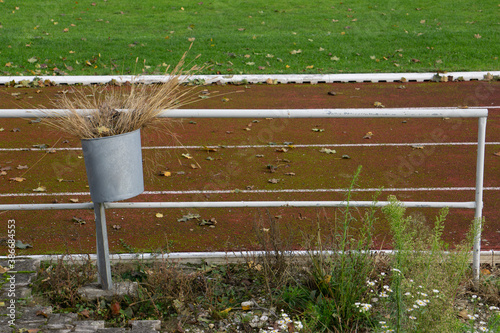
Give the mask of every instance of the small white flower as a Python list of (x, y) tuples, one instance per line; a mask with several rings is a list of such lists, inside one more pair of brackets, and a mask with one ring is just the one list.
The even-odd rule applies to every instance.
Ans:
[(418, 306), (426, 306), (427, 304), (426, 302), (421, 300), (417, 300), (416, 303)]
[(432, 293), (439, 293), (439, 290), (435, 289), (431, 290), (434, 292)]
[(473, 316), (468, 314), (468, 316), (467, 314), (468, 319), (473, 320), (477, 319)]
[(387, 298), (390, 296), (385, 292), (383, 292), (379, 294), (379, 297), (383, 298)]
[(479, 296), (476, 295), (472, 295), (472, 298), (475, 299)]
[(386, 324), (386, 322), (384, 321), (379, 321), (379, 324)]
[(403, 295), (407, 296), (411, 296), (411, 293), (409, 292), (407, 292)]
[(395, 268), (394, 268), (391, 270), (397, 272), (401, 273), (401, 271), (399, 269)]
[(482, 332), (489, 332), (489, 329), (485, 327), (481, 326), (480, 325), (479, 330)]
[(367, 283), (367, 285), (372, 287), (375, 286), (375, 282), (368, 280)]
[(410, 319), (414, 320), (418, 319), (417, 318), (413, 316), (409, 316)]
[(381, 275), (384, 276), (387, 274), (383, 272), (382, 271)]

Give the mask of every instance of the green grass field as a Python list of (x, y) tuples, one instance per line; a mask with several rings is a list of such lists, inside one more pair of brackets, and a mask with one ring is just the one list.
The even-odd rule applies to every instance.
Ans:
[(438, 2), (419, 0), (411, 2), (391, 0), (315, 1), (291, 0), (272, 3), (262, 0), (236, 1), (163, 1), (145, 0), (140, 2), (107, 0), (52, 1), (42, 0), (11, 1), (3, 0), (0, 4), (0, 75), (71, 75), (163, 73), (166, 65), (176, 63), (193, 41), (190, 59), (201, 53), (195, 63), (212, 65), (201, 73), (207, 74), (294, 73), (402, 72), (498, 70), (499, 10), (498, 0), (464, 1), (443, 0)]

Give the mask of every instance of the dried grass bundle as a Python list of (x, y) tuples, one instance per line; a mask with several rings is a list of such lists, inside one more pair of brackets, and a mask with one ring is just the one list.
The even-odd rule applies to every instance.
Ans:
[[(108, 85), (91, 87), (91, 91), (83, 89), (74, 90), (74, 94), (65, 94), (59, 99), (54, 102), (56, 108), (69, 110), (63, 114), (49, 114), (50, 118), (46, 118), (47, 124), (60, 130), (76, 136), (82, 139), (89, 139), (109, 136), (126, 133), (142, 128), (157, 121), (157, 116), (165, 110), (173, 109), (193, 102), (197, 99), (194, 91), (197, 87), (185, 87), (181, 84), (200, 69), (197, 65), (185, 70), (184, 68), (187, 51), (173, 70), (169, 74), (169, 68), (165, 71), (169, 79), (163, 83), (148, 85), (134, 82), (129, 86), (116, 86)], [(86, 108), (88, 112), (81, 111)]]

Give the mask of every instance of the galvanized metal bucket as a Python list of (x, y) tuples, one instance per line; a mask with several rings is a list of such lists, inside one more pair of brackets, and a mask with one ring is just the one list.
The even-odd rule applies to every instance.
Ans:
[(140, 129), (135, 131), (118, 135), (93, 139), (85, 139), (81, 140), (87, 175), (92, 201), (99, 203), (117, 201), (127, 199), (141, 194), (144, 190)]

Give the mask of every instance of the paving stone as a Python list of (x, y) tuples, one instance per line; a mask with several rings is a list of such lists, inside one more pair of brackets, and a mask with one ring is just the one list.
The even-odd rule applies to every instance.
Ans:
[(44, 306), (37, 305), (30, 307), (26, 307), (22, 309), (22, 313), (21, 318), (24, 319), (32, 319), (34, 318), (46, 321), (49, 319), (46, 316), (37, 314), (38, 313), (43, 313), (48, 316), (52, 314), (53, 309), (52, 306)]
[(146, 327), (142, 327), (138, 328), (132, 328), (130, 332), (131, 333), (158, 333), (158, 331), (152, 328)]
[(104, 290), (96, 283), (85, 286), (78, 289), (78, 292), (81, 297), (87, 300), (92, 301), (100, 298), (104, 298), (107, 300), (112, 300), (113, 298), (120, 297), (126, 295), (133, 295), (137, 294), (138, 286), (138, 282), (114, 282), (112, 290)]
[(67, 313), (63, 314), (52, 314), (49, 318), (48, 322), (47, 323), (47, 329), (55, 330), (60, 329), (73, 329), (75, 325), (74, 322), (77, 320), (78, 316), (76, 313)]
[(87, 320), (85, 321), (79, 321), (75, 322), (74, 332), (87, 333), (93, 333), (97, 331), (97, 329), (101, 329), (105, 327), (105, 321), (101, 320), (99, 321)]
[(9, 327), (6, 325), (4, 325), (0, 320), (0, 333), (13, 333), (15, 330), (14, 329)]
[(132, 330), (144, 328), (149, 328), (155, 330), (160, 330), (161, 326), (161, 321), (159, 320), (131, 320), (129, 323), (131, 324)]
[[(15, 265), (13, 270), (20, 271), (32, 271), (36, 272), (39, 269), (40, 265), (40, 261), (38, 260), (32, 259), (28, 259), (16, 258), (15, 261)], [(3, 259), (1, 260), (0, 261), (0, 266), (4, 267), (8, 267), (8, 261)]]
[(126, 328), (100, 328), (102, 329), (97, 329), (97, 332), (95, 333), (123, 333), (130, 332), (130, 330)]

